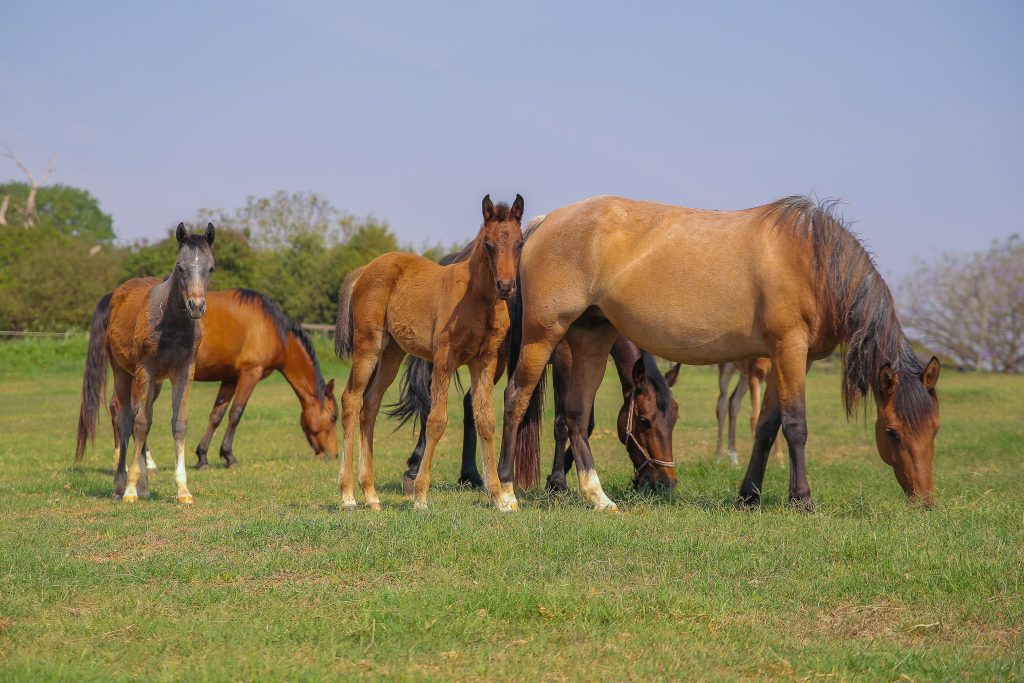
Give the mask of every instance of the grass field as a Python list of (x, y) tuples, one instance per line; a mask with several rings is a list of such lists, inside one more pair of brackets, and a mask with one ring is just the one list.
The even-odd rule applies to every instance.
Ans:
[[(112, 501), (110, 426), (103, 420), (97, 445), (79, 469), (71, 465), (84, 341), (0, 343), (0, 680), (92, 679), (307, 680), (321, 679), (666, 680), (676, 679), (1001, 680), (1024, 678), (1024, 502), (1024, 378), (946, 372), (939, 383), (943, 419), (934, 468), (940, 504), (930, 512), (911, 508), (874, 448), (871, 423), (842, 416), (837, 375), (819, 367), (809, 376), (809, 472), (818, 510), (802, 515), (784, 507), (788, 471), (771, 464), (761, 509), (748, 513), (733, 506), (742, 471), (713, 463), (716, 377), (711, 368), (685, 368), (675, 391), (682, 412), (674, 438), (680, 485), (672, 494), (640, 496), (630, 491), (630, 467), (611, 425), (620, 398), (612, 370), (601, 387), (593, 446), (606, 491), (623, 508), (620, 515), (594, 513), (574, 492), (553, 501), (537, 491), (522, 496), (523, 511), (503, 516), (491, 509), (482, 493), (455, 488), (462, 417), (455, 410), (436, 462), (430, 512), (415, 513), (400, 494), (400, 472), (414, 440), (411, 430), (378, 429), (376, 463), (385, 510), (341, 513), (335, 482), (338, 464), (314, 460), (298, 427), (298, 403), (278, 375), (257, 387), (234, 445), (242, 467), (188, 472), (194, 507), (175, 505), (168, 394), (157, 405), (151, 445), (162, 471), (149, 481), (154, 498), (130, 506)], [(189, 443), (194, 449), (215, 394), (215, 385), (195, 385)], [(342, 383), (348, 374), (322, 347), (325, 371)], [(749, 452), (749, 435), (742, 430), (741, 453)]]

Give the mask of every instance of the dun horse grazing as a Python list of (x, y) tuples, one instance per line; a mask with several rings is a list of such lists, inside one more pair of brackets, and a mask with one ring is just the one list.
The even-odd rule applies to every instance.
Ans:
[(706, 211), (612, 197), (598, 197), (564, 207), (531, 222), (521, 260), (522, 306), (521, 353), (505, 394), (505, 412), (499, 473), (502, 484), (501, 510), (517, 508), (512, 475), (519, 462), (539, 457), (515, 440), (535, 388), (556, 345), (565, 337), (574, 361), (566, 404), (566, 422), (577, 463), (581, 490), (597, 509), (615, 508), (601, 487), (587, 441), (586, 423), (610, 347), (618, 332), (658, 356), (687, 364), (709, 364), (768, 356), (774, 361), (740, 498), (746, 506), (758, 503), (768, 454), (781, 426), (788, 443), (791, 463), (789, 499), (801, 508), (812, 504), (803, 455), (807, 434), (805, 410), (805, 374), (810, 362), (828, 356), (838, 344), (845, 343), (842, 391), (848, 415), (869, 392), (877, 405), (875, 427), (877, 449), (910, 499), (933, 503), (932, 464), (938, 420), (938, 361), (920, 362), (902, 331), (891, 294), (863, 246), (834, 213), (834, 203), (817, 204), (804, 197), (789, 197), (765, 206), (733, 212)]
[[(671, 435), (678, 418), (678, 406), (670, 391), (678, 376), (678, 363), (663, 376), (652, 356), (621, 336), (616, 339), (611, 352), (623, 391), (623, 402), (617, 421), (618, 435), (634, 465), (634, 485), (638, 487), (674, 486), (676, 481)], [(419, 359), (409, 359), (403, 376), (401, 398), (389, 414), (405, 421), (417, 414), (420, 419), (420, 438), (408, 461), (409, 468), (402, 477), (406, 488), (415, 481), (426, 443), (425, 429), (429, 411), (431, 364)], [(546, 489), (551, 492), (567, 491), (566, 476), (573, 465), (572, 448), (566, 449), (565, 400), (572, 364), (567, 343), (556, 346), (551, 359), (555, 394), (554, 453), (552, 471), (547, 480)], [(476, 465), (476, 449), (477, 437), (471, 409), (472, 394), (468, 391), (464, 399), (465, 407), (462, 464), (459, 483), (475, 485), (480, 480)], [(592, 413), (589, 420), (588, 435), (593, 431), (594, 421)]]
[[(728, 419), (728, 457), (732, 466), (738, 466), (738, 456), (736, 450), (736, 426), (743, 396), (749, 389), (751, 405), (751, 433), (755, 430), (761, 408), (761, 387), (766, 381), (771, 368), (771, 358), (752, 358), (741, 361), (718, 364), (719, 378), (719, 395), (716, 407), (716, 415), (718, 426), (716, 452), (716, 462), (722, 462), (726, 456), (723, 450), (723, 433), (727, 417)], [(730, 396), (729, 388), (733, 375), (738, 372), (741, 378)], [(784, 464), (776, 442), (774, 449), (779, 465)]]
[[(148, 478), (144, 450), (152, 420), (153, 405), (164, 379), (170, 379), (172, 387), (172, 429), (176, 450), (175, 478), (178, 502), (190, 504), (194, 501), (187, 487), (184, 450), (187, 427), (187, 403), (195, 369), (195, 358), (202, 334), (199, 319), (204, 315), (210, 274), (214, 268), (212, 248), (216, 231), (211, 222), (203, 235), (189, 235), (183, 224), (177, 226), (178, 257), (171, 275), (161, 282), (151, 278), (129, 280), (101, 299), (94, 313), (83, 385), (75, 461), (81, 460), (87, 441), (94, 437), (101, 396), (106, 382), (108, 357), (113, 368), (115, 391), (121, 406), (118, 417), (121, 436), (117, 468), (114, 479), (114, 498), (129, 502), (148, 497)], [(126, 459), (129, 433), (135, 440), (135, 456), (126, 472)]]
[[(275, 371), (280, 371), (292, 388), (301, 405), (300, 425), (315, 455), (338, 456), (336, 425), (339, 412), (334, 393), (334, 380), (325, 383), (313, 344), (299, 324), (289, 319), (269, 296), (247, 289), (239, 288), (208, 293), (206, 313), (202, 319), (202, 339), (196, 358), (195, 381), (221, 383), (209, 420), (209, 427), (196, 449), (198, 469), (208, 466), (207, 453), (216, 430), (231, 406), (228, 426), (219, 451), (226, 468), (238, 464), (233, 452), (233, 440), (248, 401), (257, 383)], [(119, 439), (117, 417), (119, 402), (115, 394), (110, 404), (115, 436), (115, 455)], [(147, 461), (151, 469), (155, 468), (147, 447)]]
[(493, 205), (488, 195), (481, 202), (484, 221), (468, 260), (443, 267), (417, 255), (398, 253), (384, 254), (346, 277), (339, 300), (335, 347), (340, 357), (352, 355), (352, 368), (342, 401), (344, 440), (339, 482), (344, 509), (357, 507), (353, 492), (354, 443), (356, 423), (360, 421), (360, 486), (371, 509), (380, 508), (375, 488), (372, 459), (373, 431), (383, 393), (392, 383), (406, 354), (433, 361), (431, 406), (423, 464), (415, 482), (415, 508), (425, 508), (434, 450), (447, 425), (447, 397), (452, 374), (462, 365), (469, 365), (473, 398), (473, 411), (485, 454), (485, 486), (496, 503), (500, 494), (492, 442), (495, 422), (491, 395), (493, 384), (505, 361), (502, 345), (510, 324), (507, 303), (516, 293), (519, 258), (523, 241), (521, 227), (524, 199), (518, 195), (511, 208), (504, 204)]

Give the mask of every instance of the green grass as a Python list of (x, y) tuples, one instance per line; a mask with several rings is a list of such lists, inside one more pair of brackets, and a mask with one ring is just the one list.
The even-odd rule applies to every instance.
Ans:
[[(84, 343), (73, 341), (0, 343), (0, 679), (412, 679), (573, 680), (797, 678), (864, 680), (1014, 679), (1022, 677), (1024, 514), (1023, 378), (946, 372), (940, 382), (943, 424), (935, 460), (939, 505), (929, 512), (907, 507), (891, 472), (875, 453), (870, 422), (844, 419), (836, 374), (818, 368), (809, 376), (809, 471), (818, 511), (801, 515), (784, 507), (789, 472), (771, 464), (761, 509), (744, 513), (733, 506), (742, 471), (714, 464), (714, 369), (685, 368), (675, 392), (682, 414), (674, 437), (680, 484), (672, 494), (645, 496), (630, 491), (630, 468), (611, 427), (619, 402), (613, 371), (601, 387), (593, 446), (606, 490), (624, 511), (618, 515), (594, 513), (573, 491), (559, 500), (527, 492), (519, 514), (496, 514), (481, 493), (455, 488), (462, 419), (451, 401), (452, 421), (436, 461), (430, 512), (413, 513), (397, 486), (413, 432), (378, 428), (376, 467), (385, 510), (341, 513), (336, 485), (337, 463), (314, 460), (298, 427), (298, 404), (279, 375), (258, 386), (234, 445), (242, 467), (188, 472), (196, 506), (175, 505), (167, 394), (159, 401), (150, 445), (163, 470), (150, 481), (153, 498), (131, 506), (111, 501), (111, 449), (108, 423), (81, 468), (71, 466)], [(195, 385), (189, 444), (200, 436), (217, 387)], [(343, 381), (347, 375), (324, 348), (325, 371)], [(749, 450), (749, 435), (742, 429), (740, 451)]]

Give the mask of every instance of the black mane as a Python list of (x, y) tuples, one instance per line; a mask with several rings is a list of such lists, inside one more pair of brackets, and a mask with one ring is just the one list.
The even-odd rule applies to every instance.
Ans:
[(665, 377), (658, 366), (655, 357), (647, 351), (641, 350), (641, 356), (644, 362), (645, 372), (649, 381), (655, 387), (656, 403), (659, 412), (664, 413), (668, 411), (669, 405), (672, 399), (671, 390)]
[(314, 347), (310, 339), (299, 323), (288, 318), (273, 300), (263, 294), (247, 288), (237, 288), (232, 291), (239, 302), (244, 304), (260, 306), (273, 323), (281, 339), (282, 347), (286, 347), (289, 333), (294, 335), (311, 360), (314, 369), (316, 393), (322, 403), (326, 394), (326, 385)]

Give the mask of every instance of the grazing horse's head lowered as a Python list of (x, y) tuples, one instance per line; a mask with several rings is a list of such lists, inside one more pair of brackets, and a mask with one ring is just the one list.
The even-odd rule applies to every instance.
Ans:
[(482, 209), (484, 221), (480, 236), (486, 258), (499, 297), (504, 300), (510, 300), (515, 294), (518, 269), (523, 243), (521, 224), (524, 208), (524, 198), (519, 193), (511, 207), (504, 204), (493, 205), (489, 195), (482, 200)]
[(936, 387), (940, 370), (939, 361), (933, 357), (920, 373), (910, 370), (900, 373), (887, 364), (880, 369), (875, 395), (876, 411), (875, 435), (878, 451), (882, 459), (893, 468), (897, 480), (911, 501), (930, 506), (935, 502), (932, 477), (932, 463), (934, 455), (934, 439), (939, 427)]
[(308, 442), (318, 456), (323, 455), (333, 458), (337, 458), (339, 451), (337, 432), (337, 424), (339, 413), (338, 405), (334, 393), (334, 378), (323, 387), (323, 394), (320, 402), (310, 402), (304, 406), (300, 419), (301, 426), (306, 436)]
[(663, 377), (658, 369), (653, 357), (645, 351), (632, 367), (632, 386), (619, 413), (617, 425), (619, 439), (626, 447), (634, 466), (634, 487), (639, 488), (675, 487), (676, 477), (671, 434), (678, 419), (678, 404), (669, 390), (677, 380), (680, 366), (676, 364)]
[(210, 275), (214, 269), (214, 261), (211, 247), (215, 237), (215, 229), (212, 223), (208, 224), (204, 235), (189, 235), (183, 223), (179, 223), (176, 229), (176, 237), (178, 245), (178, 256), (172, 277), (177, 281), (179, 290), (183, 297), (183, 303), (188, 314), (194, 319), (200, 319), (206, 310), (206, 297), (209, 286)]

